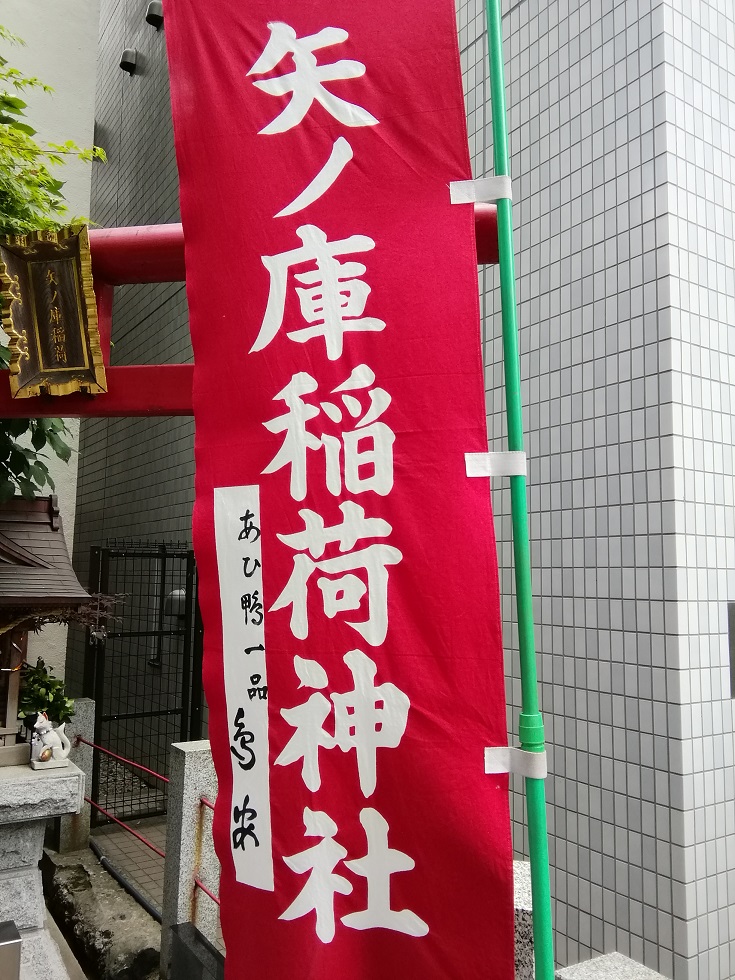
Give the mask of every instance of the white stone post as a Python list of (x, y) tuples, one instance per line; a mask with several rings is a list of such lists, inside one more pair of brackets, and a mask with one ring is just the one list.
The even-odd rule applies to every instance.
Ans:
[[(81, 736), (91, 742), (94, 736), (95, 708), (94, 700), (86, 698), (76, 698), (75, 703), (75, 714), (66, 726), (66, 733), (72, 746), (69, 758), (84, 774), (86, 785), (89, 791), (92, 785), (92, 770), (94, 758), (94, 749), (83, 743), (76, 744), (77, 737)], [(91, 806), (82, 800), (81, 810), (77, 813), (65, 815), (60, 818), (53, 834), (51, 846), (60, 853), (67, 853), (71, 851), (87, 849), (89, 839)]]
[(217, 791), (217, 783), (208, 739), (185, 743), (175, 743), (171, 746), (168, 795), (166, 852), (162, 917), (161, 976), (168, 977), (171, 952), (171, 927), (191, 921), (208, 940), (213, 941), (216, 936), (219, 919), (219, 907), (199, 889), (195, 889), (194, 880), (197, 876), (214, 894), (218, 894), (219, 868), (212, 841), (212, 812), (200, 803), (203, 796), (214, 803)]

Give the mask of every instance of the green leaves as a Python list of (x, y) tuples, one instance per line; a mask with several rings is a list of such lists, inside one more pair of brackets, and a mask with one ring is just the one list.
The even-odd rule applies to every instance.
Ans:
[[(39, 427), (35, 427), (32, 434), (31, 440), (33, 448), (38, 451), (42, 450), (46, 443), (46, 436), (44, 430)], [(30, 425), (30, 420), (26, 420)]]
[(8, 92), (0, 93), (0, 110), (10, 111), (16, 114), (23, 115), (22, 110), (26, 108), (28, 104), (15, 96), (11, 96)]
[[(0, 26), (0, 39), (19, 46), (25, 46), (25, 42), (19, 37), (11, 32), (1, 24)], [(0, 60), (1, 65), (5, 63), (1, 58)]]
[(39, 658), (35, 666), (25, 663), (22, 667), (18, 713), (20, 717), (40, 712), (46, 712), (50, 720), (58, 724), (69, 721), (74, 713), (74, 701), (66, 696), (64, 681), (54, 677), (47, 669), (43, 660)]
[[(67, 462), (71, 458), (72, 450), (64, 438), (69, 433), (61, 419), (12, 420), (0, 420), (0, 504), (19, 492), (25, 499), (31, 499), (42, 493), (55, 490), (55, 485), (45, 461), (48, 457), (46, 450), (50, 449), (56, 456)], [(21, 444), (15, 441), (22, 437)]]
[[(30, 421), (25, 419), (14, 419), (12, 420), (8, 420), (7, 425), (7, 430), (10, 435), (17, 438), (25, 433), (28, 429), (30, 425)], [(34, 447), (38, 449), (43, 447)]]
[(16, 479), (17, 484), (23, 498), (29, 500), (35, 500), (37, 487), (34, 485), (33, 481), (23, 476), (18, 476)]
[(0, 92), (0, 124), (8, 126), (28, 136), (33, 136), (37, 133), (29, 124), (20, 122), (17, 117), (24, 116), (23, 110), (27, 104), (22, 100), (5, 92)]
[(56, 455), (67, 463), (71, 457), (71, 448), (65, 443), (61, 437), (54, 432), (47, 432), (47, 438), (49, 443)]
[[(14, 93), (22, 89), (34, 88), (50, 92), (51, 88), (35, 77), (26, 76), (9, 65), (7, 60), (0, 55), (0, 234), (9, 234), (59, 226), (67, 209), (61, 192), (64, 183), (52, 173), (52, 168), (62, 166), (70, 156), (89, 162), (106, 159), (104, 151), (97, 147), (86, 149), (69, 140), (62, 143), (41, 144), (34, 139), (36, 132), (24, 119), (25, 102)], [(23, 43), (0, 25), (0, 43)], [(7, 361), (0, 350), (0, 360)]]
[(23, 450), (13, 446), (9, 455), (7, 463), (8, 467), (15, 476), (24, 476), (28, 463), (26, 456)]
[(48, 485), (53, 492), (55, 489), (55, 484), (49, 473), (48, 468), (43, 462), (37, 459), (31, 465), (31, 475), (33, 480), (40, 486)]

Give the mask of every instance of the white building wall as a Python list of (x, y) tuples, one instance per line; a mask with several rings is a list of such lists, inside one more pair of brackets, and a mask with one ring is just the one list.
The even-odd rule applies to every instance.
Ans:
[(690, 980), (727, 980), (735, 975), (735, 734), (728, 645), (727, 603), (735, 600), (735, 271), (735, 6), (731, 0), (665, 0), (662, 13), (665, 30), (665, 122), (668, 291), (661, 298), (670, 308), (670, 317), (677, 549), (677, 591), (678, 669), (669, 681), (670, 700), (679, 705), (678, 753), (672, 755), (672, 772), (679, 773), (677, 792), (671, 803), (675, 916), (679, 919), (677, 975)]

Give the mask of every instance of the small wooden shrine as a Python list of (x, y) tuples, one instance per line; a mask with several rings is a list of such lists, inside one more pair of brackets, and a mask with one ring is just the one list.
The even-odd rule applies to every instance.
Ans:
[(63, 532), (57, 497), (52, 496), (29, 500), (16, 496), (0, 506), (0, 765), (13, 765), (28, 762), (30, 746), (16, 743), (18, 701), (20, 682), (20, 669), (25, 659), (27, 646), (27, 631), (49, 620), (63, 620), (90, 601), (90, 596), (82, 587), (73, 570)]

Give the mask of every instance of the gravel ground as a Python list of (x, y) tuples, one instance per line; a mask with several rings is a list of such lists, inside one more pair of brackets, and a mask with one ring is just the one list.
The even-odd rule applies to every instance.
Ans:
[(111, 757), (100, 754), (99, 775), (99, 805), (108, 810), (120, 819), (124, 819), (134, 816), (142, 817), (166, 812), (166, 784), (152, 777), (143, 776), (131, 767), (119, 762)]

